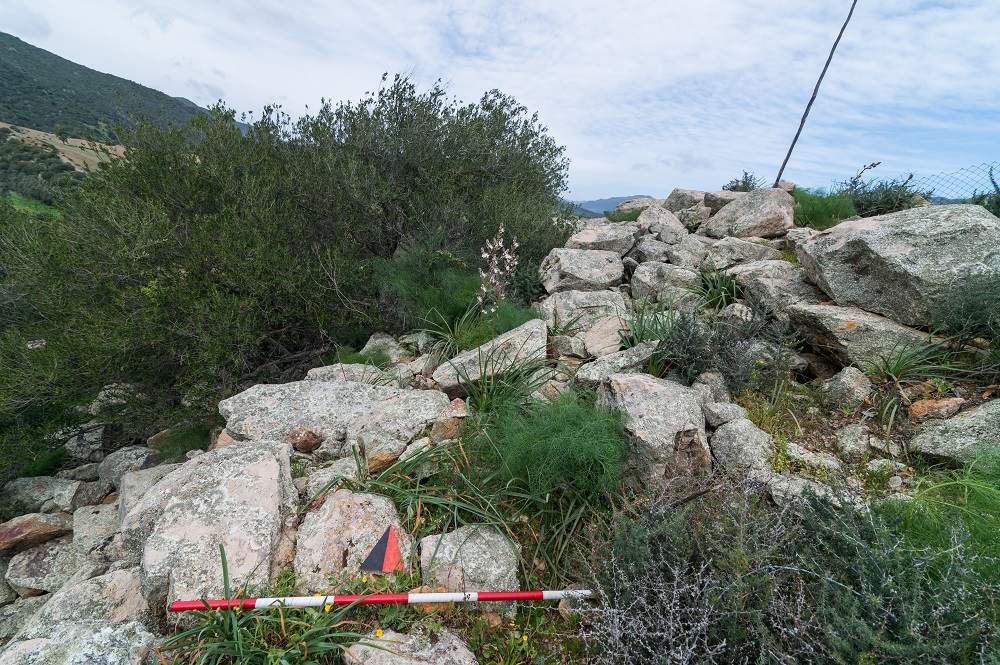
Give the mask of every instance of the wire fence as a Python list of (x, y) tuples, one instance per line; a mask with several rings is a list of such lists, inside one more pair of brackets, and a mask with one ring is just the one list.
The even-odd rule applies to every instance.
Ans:
[[(908, 184), (910, 189), (922, 192), (932, 192), (931, 202), (936, 204), (966, 201), (977, 195), (1000, 193), (1000, 162), (995, 161), (961, 169), (952, 173), (941, 173), (933, 175), (925, 175), (915, 174)], [(906, 180), (911, 174), (906, 174), (897, 179), (901, 181)]]

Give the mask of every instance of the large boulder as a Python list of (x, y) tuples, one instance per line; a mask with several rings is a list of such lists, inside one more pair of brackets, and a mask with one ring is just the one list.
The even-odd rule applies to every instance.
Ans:
[(592, 357), (597, 358), (611, 354), (620, 350), (622, 345), (621, 335), (626, 326), (617, 315), (599, 320), (588, 330), (579, 334), (577, 338), (583, 342), (586, 354)]
[(739, 264), (745, 264), (759, 261), (780, 260), (782, 255), (779, 251), (758, 242), (751, 242), (733, 237), (727, 237), (716, 242), (710, 250), (706, 259), (707, 264), (715, 269), (723, 270)]
[(621, 257), (617, 252), (592, 250), (555, 248), (549, 254), (541, 263), (539, 270), (543, 285), (547, 293), (572, 290), (599, 291), (616, 286), (621, 283), (624, 276), (624, 267)]
[(613, 374), (642, 373), (648, 370), (651, 357), (657, 346), (657, 342), (645, 342), (624, 350), (603, 356), (592, 362), (585, 364), (579, 368), (574, 377), (575, 381), (581, 385), (595, 389)]
[(4, 654), (3, 645), (7, 644), (41, 608), (45, 605), (52, 594), (48, 594), (40, 596), (31, 596), (18, 599), (11, 603), (0, 607), (0, 658)]
[(667, 262), (672, 245), (655, 239), (654, 236), (646, 235), (641, 238), (638, 244), (630, 257), (640, 263), (653, 261), (658, 262)]
[(194, 458), (163, 478), (146, 493), (125, 517), (121, 531), (126, 551), (133, 562), (141, 554), (142, 588), (159, 619), (168, 602), (218, 596), (223, 593), (220, 545), (225, 549), (232, 588), (268, 583), (272, 572), (272, 562), (284, 528), (295, 516), (296, 493), (290, 475), (290, 446), (282, 442), (248, 442), (207, 452)]
[(660, 302), (670, 302), (677, 303), (696, 299), (695, 290), (702, 286), (702, 279), (699, 273), (692, 270), (665, 263), (653, 262), (647, 262), (639, 265), (633, 274), (630, 282), (633, 299), (650, 299)]
[(643, 212), (638, 221), (642, 225), (648, 227), (651, 234), (664, 243), (671, 244), (675, 243), (688, 234), (688, 230), (673, 212), (659, 206), (653, 206)]
[(920, 342), (928, 336), (924, 333), (901, 325), (887, 318), (851, 307), (841, 307), (830, 305), (814, 305), (801, 303), (788, 306), (785, 310), (793, 328), (815, 348), (838, 361), (842, 365), (860, 365), (890, 356), (906, 345)]
[(705, 192), (704, 205), (710, 208), (713, 215), (718, 213), (723, 207), (736, 200), (745, 197), (747, 193), (738, 191), (720, 190), (722, 191)]
[(19, 516), (0, 525), (0, 551), (14, 551), (40, 544), (71, 532), (73, 528), (73, 516), (68, 513), (31, 513)]
[[(499, 375), (521, 363), (545, 359), (547, 348), (547, 327), (543, 320), (533, 319), (477, 348), (465, 351), (443, 364), (431, 376), (441, 389), (451, 398), (467, 395), (466, 384), (478, 381), (483, 378)], [(436, 411), (435, 416), (448, 406), (448, 400), (440, 393), (436, 393), (444, 399), (444, 404)]]
[(394, 504), (391, 500), (383, 496), (340, 489), (328, 495), (318, 508), (306, 514), (297, 531), (294, 569), (297, 579), (304, 583), (308, 592), (327, 593), (331, 587), (329, 576), (347, 570), (355, 573), (389, 526), (393, 527), (404, 567), (412, 549), (412, 539), (402, 526)]
[[(469, 525), (442, 535), (427, 536), (420, 541), (420, 563), (422, 578), (425, 584), (443, 587), (449, 591), (519, 591), (520, 587), (518, 579), (519, 559), (519, 547), (494, 528), (486, 526)], [(508, 605), (505, 610), (514, 609)]]
[(687, 190), (679, 188), (675, 188), (664, 202), (663, 207), (669, 211), (675, 213), (685, 209), (697, 206), (703, 206), (706, 192), (698, 190)]
[(383, 370), (373, 365), (360, 363), (337, 363), (330, 365), (313, 368), (308, 371), (305, 380), (322, 381), (357, 382), (373, 385), (398, 385), (401, 378), (395, 367), (389, 371)]
[(789, 319), (787, 312), (789, 307), (796, 304), (818, 305), (826, 299), (825, 294), (807, 279), (803, 270), (793, 267), (790, 263), (783, 261), (761, 261), (736, 266), (726, 271), (743, 289), (746, 295), (754, 298), (769, 309), (778, 320), (787, 324)]
[(579, 291), (564, 291), (553, 294), (536, 305), (537, 310), (547, 325), (562, 330), (562, 334), (569, 334), (590, 328), (597, 320), (612, 316), (623, 316), (632, 310), (621, 292), (616, 290), (595, 292)]
[(717, 240), (693, 234), (684, 237), (675, 244), (669, 246), (666, 252), (666, 260), (670, 263), (682, 267), (693, 269), (697, 269), (701, 267), (711, 247)]
[(369, 633), (361, 642), (351, 647), (341, 661), (346, 665), (415, 665), (421, 663), (440, 665), (479, 665), (475, 656), (458, 636), (444, 628), (427, 631), (416, 630), (408, 635), (389, 630)]
[(793, 213), (794, 201), (791, 195), (781, 189), (766, 188), (754, 190), (724, 206), (699, 229), (699, 233), (717, 238), (722, 238), (727, 236), (772, 238), (782, 236), (793, 226)]
[(629, 467), (634, 480), (642, 482), (680, 472), (695, 473), (711, 471), (711, 459), (702, 406), (704, 399), (697, 391), (673, 382), (642, 374), (617, 374), (609, 376), (599, 389), (599, 403), (603, 408), (620, 410), (624, 414), (626, 435), (630, 444)]
[(616, 253), (620, 256), (625, 256), (636, 244), (635, 229), (629, 226), (609, 224), (583, 230), (570, 237), (566, 243), (566, 248), (571, 249), (609, 251)]
[(856, 307), (887, 316), (904, 325), (923, 326), (932, 324), (932, 312), (948, 306), (956, 288), (971, 279), (1000, 275), (1000, 220), (979, 205), (943, 205), (906, 210), (881, 216), (844, 222), (797, 244), (797, 251), (800, 261), (812, 280), (839, 305)]
[(235, 435), (254, 440), (266, 439), (286, 440), (292, 430), (302, 428), (311, 430), (328, 442), (323, 444), (323, 450), (330, 449), (328, 456), (350, 455), (353, 448), (368, 458), (370, 466), (390, 465), (421, 430), (431, 425), (438, 414), (448, 406), (448, 397), (439, 391), (405, 389), (337, 381), (301, 381), (277, 385), (258, 385), (219, 403), (219, 410), (227, 422), (226, 429)]
[(160, 479), (178, 468), (180, 464), (165, 464), (149, 468), (126, 472), (119, 481), (119, 496), (118, 501), (119, 519), (123, 521), (125, 517), (139, 501), (145, 493), (151, 489)]
[(111, 626), (74, 623), (57, 624), (47, 636), (12, 643), (0, 653), (0, 665), (143, 665), (156, 638), (141, 623), (132, 622)]
[(101, 482), (117, 489), (122, 476), (131, 471), (150, 468), (156, 465), (157, 453), (154, 449), (144, 446), (127, 446), (107, 455), (101, 462), (99, 466), (99, 477)]
[(19, 505), (27, 512), (40, 512), (51, 513), (63, 511), (71, 512), (81, 505), (80, 499), (84, 489), (84, 482), (47, 476), (25, 478), (18, 478), (8, 482), (0, 493), (0, 502), (12, 507)]
[(967, 410), (945, 420), (928, 420), (917, 426), (916, 432), (909, 444), (909, 450), (958, 463), (968, 463), (991, 448), (995, 449), (1000, 447), (1000, 400), (994, 400)]
[(748, 419), (744, 418), (727, 422), (716, 429), (711, 438), (711, 450), (722, 469), (729, 471), (739, 469), (751, 472), (757, 479), (766, 479), (770, 474), (772, 469), (770, 459), (772, 452), (772, 439), (771, 435), (759, 429)]
[(67, 535), (30, 548), (12, 557), (6, 575), (7, 583), (21, 596), (56, 592), (74, 576), (85, 579), (103, 573), (106, 567), (91, 559), (83, 549), (72, 542), (72, 537)]

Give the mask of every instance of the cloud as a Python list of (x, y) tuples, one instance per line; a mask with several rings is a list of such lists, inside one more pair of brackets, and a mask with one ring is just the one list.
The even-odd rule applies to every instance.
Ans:
[(0, 24), (5, 32), (9, 32), (27, 40), (49, 37), (52, 33), (52, 26), (44, 15), (33, 10), (24, 2), (17, 0), (5, 0), (0, 3)]

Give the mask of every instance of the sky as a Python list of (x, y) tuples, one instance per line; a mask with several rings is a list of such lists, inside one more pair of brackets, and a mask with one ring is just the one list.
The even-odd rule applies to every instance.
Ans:
[[(850, 8), (851, 0), (401, 0), (0, 0), (0, 30), (68, 59), (207, 106), (219, 100), (239, 112), (259, 112), (266, 105), (278, 104), (294, 118), (318, 108), (322, 99), (356, 101), (378, 87), (383, 73), (407, 73), (425, 90), (440, 78), (454, 96), (469, 103), (496, 88), (536, 113), (570, 161), (568, 199), (581, 200), (636, 194), (664, 197), (674, 188), (717, 189), (746, 170), (773, 182), (832, 46)], [(865, 164), (880, 161), (874, 177), (949, 172), (1000, 159), (1000, 20), (995, 0), (859, 0), (782, 179), (813, 188), (849, 179)]]

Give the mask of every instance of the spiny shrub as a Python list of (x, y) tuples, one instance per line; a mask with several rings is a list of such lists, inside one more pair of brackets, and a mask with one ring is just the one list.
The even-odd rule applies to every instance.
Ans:
[(871, 217), (913, 208), (920, 197), (930, 200), (933, 192), (917, 190), (911, 186), (914, 175), (910, 174), (907, 178), (903, 179), (863, 181), (857, 181), (852, 184), (843, 183), (841, 190), (849, 192), (852, 203), (858, 215), (862, 217)]
[(536, 403), (523, 412), (508, 411), (499, 415), (478, 443), (485, 462), (497, 470), (491, 481), (506, 489), (515, 489), (543, 502), (549, 497), (571, 494), (584, 497), (589, 501), (599, 501), (602, 495), (617, 490), (621, 482), (627, 453), (621, 415), (596, 408), (593, 394), (580, 394), (571, 391), (563, 394), (553, 401)]
[(748, 172), (744, 170), (741, 178), (734, 179), (722, 186), (722, 189), (728, 191), (747, 192), (764, 187), (767, 181), (763, 177), (759, 177), (755, 174)]
[(834, 507), (828, 500), (808, 496), (776, 509), (768, 502), (765, 487), (728, 478), (711, 478), (701, 482), (689, 480), (649, 503), (637, 518), (620, 518), (610, 543), (596, 543), (592, 576), (598, 604), (585, 612), (584, 636), (597, 663), (731, 663), (735, 662), (828, 663), (997, 662), (1000, 568), (965, 544), (966, 536), (959, 524), (944, 547), (910, 547), (903, 536), (903, 510), (891, 504), (858, 510), (846, 496)]
[(807, 189), (795, 187), (792, 192), (794, 203), (793, 213), (796, 226), (813, 228), (819, 230), (825, 230), (838, 224), (843, 220), (858, 215), (848, 193), (844, 191), (829, 193), (822, 189)]

